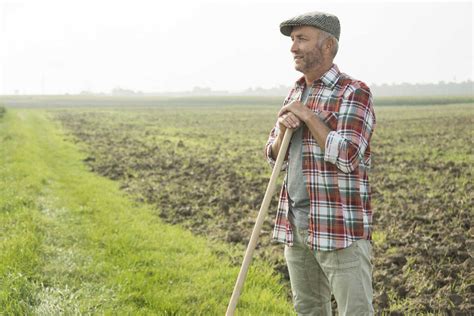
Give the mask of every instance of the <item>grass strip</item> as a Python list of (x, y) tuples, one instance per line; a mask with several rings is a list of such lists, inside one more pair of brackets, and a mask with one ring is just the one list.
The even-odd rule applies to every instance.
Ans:
[[(239, 268), (236, 264), (242, 256), (225, 244), (217, 245), (177, 227), (164, 224), (148, 206), (135, 204), (119, 190), (118, 184), (89, 172), (81, 161), (86, 157), (66, 137), (54, 122), (49, 121), (47, 113), (40, 110), (18, 110), (10, 109), (0, 121), (0, 233), (0, 309), (8, 314), (100, 313), (113, 314), (120, 313), (174, 315), (192, 314), (197, 315), (224, 314)], [(254, 262), (238, 307), (239, 314), (248, 315), (292, 314), (291, 308), (282, 285), (269, 266), (262, 262)]]

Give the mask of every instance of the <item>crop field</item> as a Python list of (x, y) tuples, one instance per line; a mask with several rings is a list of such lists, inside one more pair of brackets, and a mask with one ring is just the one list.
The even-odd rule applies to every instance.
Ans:
[[(28, 99), (16, 104), (5, 102), (8, 112), (28, 113), (42, 112), (63, 131), (62, 140), (81, 150), (83, 163), (90, 171), (110, 179), (138, 205), (146, 205), (150, 213), (159, 220), (184, 229), (214, 245), (212, 253), (226, 258), (234, 269), (238, 269), (266, 188), (271, 171), (263, 156), (263, 149), (270, 130), (275, 122), (279, 104), (275, 99), (234, 99), (223, 104), (212, 98), (204, 100), (190, 99), (185, 102), (164, 100), (154, 107), (152, 102), (133, 106), (130, 100), (116, 106), (111, 102), (101, 107), (99, 100), (92, 108), (84, 99), (80, 107), (74, 107), (74, 98), (65, 103), (46, 101), (37, 102), (28, 109)], [(373, 168), (370, 176), (374, 214), (374, 302), (376, 311), (400, 314), (417, 312), (424, 314), (453, 313), (468, 314), (474, 312), (474, 275), (472, 271), (474, 260), (474, 229), (471, 224), (474, 206), (472, 166), (474, 162), (473, 147), (474, 106), (471, 98), (449, 99), (444, 102), (431, 98), (427, 102), (417, 98), (411, 105), (402, 98), (376, 102), (377, 123), (372, 142)], [(275, 196), (263, 229), (256, 254), (258, 266), (264, 263), (272, 267), (272, 274), (281, 277), (283, 296), (289, 303), (290, 292), (282, 245), (273, 243), (270, 239), (277, 200)], [(188, 286), (176, 282), (176, 288)], [(227, 295), (231, 289), (225, 289)]]

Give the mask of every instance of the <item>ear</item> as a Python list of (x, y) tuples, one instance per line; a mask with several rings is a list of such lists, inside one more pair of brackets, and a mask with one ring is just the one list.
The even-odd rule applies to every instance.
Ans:
[(333, 38), (329, 37), (324, 41), (326, 41), (325, 46), (328, 51), (330, 51), (332, 48), (334, 44), (332, 39)]
[(326, 50), (329, 55), (333, 58), (335, 57), (334, 52), (334, 51), (336, 47), (337, 43), (335, 39), (331, 37), (329, 37), (326, 42), (325, 45)]
[(324, 38), (322, 45), (320, 46), (324, 53), (325, 54), (330, 52), (331, 45), (329, 40), (327, 37), (325, 40)]

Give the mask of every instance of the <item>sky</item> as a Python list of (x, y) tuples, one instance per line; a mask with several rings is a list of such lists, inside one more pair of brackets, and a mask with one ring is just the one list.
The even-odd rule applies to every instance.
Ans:
[(459, 82), (473, 79), (473, 56), (472, 1), (457, 2), (449, 1), (367, 1), (363, 2), (250, 0), (224, 1), (176, 0), (172, 1), (112, 0), (53, 1), (49, 0), (0, 0), (0, 94), (53, 94), (78, 93), (85, 90), (93, 92), (110, 92), (114, 87), (146, 92), (188, 91), (196, 87), (208, 87), (214, 90), (241, 91), (251, 87), (271, 88), (281, 85), (289, 86), (302, 75), (295, 70), (290, 48), (292, 40), (279, 32), (279, 24), (284, 20), (308, 11), (322, 11), (337, 15), (341, 23), (339, 51), (334, 61), (342, 71), (369, 84)]

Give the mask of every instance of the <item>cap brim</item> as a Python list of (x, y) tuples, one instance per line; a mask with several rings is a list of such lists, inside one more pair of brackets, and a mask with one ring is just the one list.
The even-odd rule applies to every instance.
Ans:
[(293, 28), (293, 25), (283, 25), (285, 26), (280, 26), (280, 30), (282, 34), (286, 36), (290, 36)]
[(295, 22), (291, 22), (293, 23), (282, 23), (280, 26), (280, 30), (283, 35), (287, 36), (291, 36), (291, 33), (294, 27), (297, 26), (305, 26), (306, 24)]

